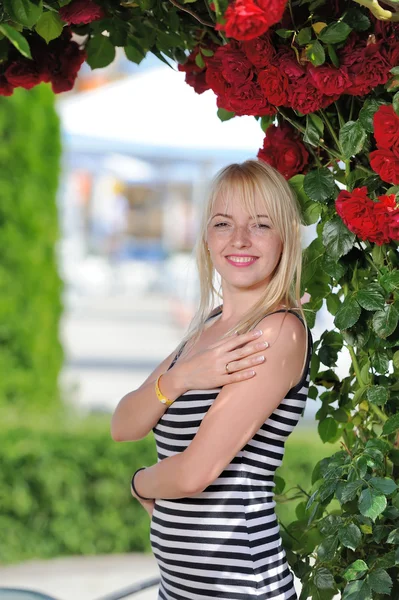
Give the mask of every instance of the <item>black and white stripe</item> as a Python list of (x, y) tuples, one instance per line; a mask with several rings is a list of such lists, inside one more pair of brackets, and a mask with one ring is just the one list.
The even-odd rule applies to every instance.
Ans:
[[(304, 410), (309, 386), (310, 361), (313, 344), (309, 330), (309, 346), (306, 366), (302, 379), (286, 396), (249, 442), (239, 452), (215, 481), (202, 492), (194, 496), (177, 499), (156, 499), (151, 521), (150, 538), (153, 553), (158, 563), (161, 579), (158, 600), (204, 600), (208, 599), (243, 600), (297, 600), (292, 574), (288, 566), (275, 513), (274, 488), (274, 475), (283, 458), (286, 440), (298, 422)], [(184, 450), (194, 437), (206, 413), (222, 388), (209, 390), (190, 390), (178, 398), (166, 411), (153, 429), (159, 461)], [(170, 366), (177, 360), (178, 354)]]

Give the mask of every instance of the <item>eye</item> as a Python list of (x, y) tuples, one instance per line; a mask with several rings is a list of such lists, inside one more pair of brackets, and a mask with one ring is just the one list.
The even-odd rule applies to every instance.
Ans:
[(221, 227), (223, 227), (229, 224), (225, 222), (221, 222), (216, 224), (215, 225), (216, 228)]
[(259, 223), (255, 225), (258, 228), (266, 228), (270, 229), (270, 226), (266, 224), (260, 223)]

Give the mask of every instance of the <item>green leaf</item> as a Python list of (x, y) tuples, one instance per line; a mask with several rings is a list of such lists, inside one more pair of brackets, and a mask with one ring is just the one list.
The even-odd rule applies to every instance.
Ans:
[(370, 586), (366, 580), (356, 580), (348, 583), (343, 592), (342, 600), (373, 600), (372, 598)]
[(327, 44), (327, 46), (328, 54), (333, 65), (337, 68), (341, 67), (340, 66), (340, 64), (339, 59), (335, 50), (335, 47), (331, 44)]
[(369, 479), (369, 483), (372, 487), (386, 495), (390, 494), (397, 490), (397, 486), (393, 479), (387, 477), (381, 478), (383, 477), (373, 477)]
[(48, 43), (52, 40), (58, 38), (63, 30), (64, 23), (57, 12), (48, 11), (43, 13), (36, 24), (35, 29), (38, 34)]
[(394, 96), (392, 102), (393, 107), (396, 114), (399, 116), (399, 92), (397, 92)]
[(43, 5), (42, 0), (38, 2), (32, 2), (29, 0), (4, 0), (4, 6), (11, 19), (29, 29), (38, 21), (43, 11)]
[(319, 39), (325, 43), (331, 44), (338, 43), (345, 41), (352, 29), (348, 24), (343, 21), (339, 21), (341, 22), (332, 23), (323, 29), (322, 30), (319, 35)]
[(217, 111), (217, 115), (219, 119), (223, 122), (228, 120), (234, 117), (236, 113), (228, 111), (222, 108), (219, 108)]
[(201, 52), (204, 56), (209, 57), (213, 56), (214, 54), (215, 53), (211, 50), (207, 48), (201, 48)]
[(284, 491), (285, 485), (285, 481), (282, 477), (275, 475), (274, 479), (275, 483), (274, 493), (278, 495), (282, 493)]
[(277, 29), (275, 33), (280, 37), (284, 39), (286, 39), (292, 36), (294, 32), (294, 30), (281, 29)]
[(358, 154), (362, 149), (367, 136), (366, 132), (360, 121), (349, 121), (340, 129), (339, 136), (339, 140), (342, 150), (344, 158), (348, 159), (352, 156)]
[(393, 583), (391, 578), (387, 571), (383, 569), (376, 569), (369, 572), (368, 581), (371, 588), (374, 591), (381, 594), (390, 594)]
[(381, 286), (382, 286), (389, 292), (399, 292), (399, 270), (396, 270), (392, 272), (384, 275), (379, 279)]
[(323, 443), (325, 443), (334, 440), (337, 433), (338, 427), (337, 422), (332, 417), (328, 417), (319, 422), (318, 428), (318, 432)]
[(367, 310), (382, 310), (385, 304), (384, 291), (382, 287), (377, 284), (369, 284), (367, 288), (361, 289), (357, 294), (357, 300), (362, 307)]
[(388, 393), (387, 389), (383, 386), (379, 385), (375, 385), (368, 388), (367, 393), (367, 397), (369, 401), (376, 405), (383, 406), (388, 400)]
[(384, 339), (390, 335), (396, 328), (398, 323), (399, 317), (398, 311), (393, 304), (386, 304), (383, 310), (380, 310), (374, 313), (372, 322), (373, 328), (376, 334), (380, 337)]
[(396, 369), (399, 369), (399, 350), (395, 352), (393, 356), (393, 364)]
[(383, 426), (383, 430), (382, 431), (383, 435), (388, 435), (395, 432), (399, 429), (399, 413), (397, 413), (386, 421)]
[(325, 52), (323, 47), (317, 39), (309, 44), (306, 48), (306, 56), (311, 62), (314, 66), (318, 66), (322, 65), (325, 61)]
[(374, 129), (373, 122), (374, 114), (380, 107), (386, 103), (380, 100), (373, 98), (367, 98), (359, 112), (359, 120), (364, 129), (369, 133), (373, 133)]
[(310, 199), (316, 202), (326, 203), (326, 201), (334, 196), (336, 190), (335, 187), (334, 175), (328, 168), (324, 167), (321, 168), (313, 169), (305, 175), (304, 182), (304, 190)]
[(320, 117), (312, 113), (309, 113), (306, 118), (306, 127), (305, 134), (303, 140), (313, 146), (318, 147), (320, 139), (322, 138), (324, 131), (324, 124)]
[(350, 231), (342, 220), (337, 214), (332, 219), (324, 224), (323, 233), (323, 243), (329, 255), (333, 258), (337, 259), (346, 254), (352, 249), (355, 241), (355, 234)]
[(260, 118), (261, 128), (265, 133), (269, 126), (273, 124), (275, 118), (274, 116), (264, 115)]
[(387, 353), (386, 352), (378, 351), (380, 352), (375, 352), (375, 353), (372, 357), (372, 365), (375, 370), (380, 374), (384, 374), (388, 371), (389, 367), (389, 357)]
[(344, 504), (354, 499), (357, 495), (358, 491), (362, 488), (363, 484), (363, 480), (357, 480), (352, 482), (346, 483), (341, 489), (339, 495), (337, 494), (338, 499), (341, 504)]
[(195, 63), (199, 68), (203, 68), (205, 67), (205, 63), (203, 58), (201, 54), (202, 53), (198, 53), (195, 58)]
[(88, 55), (87, 62), (92, 69), (107, 67), (115, 58), (115, 48), (106, 36), (102, 35), (98, 35), (90, 39), (86, 47)]
[(327, 536), (319, 546), (317, 549), (317, 556), (322, 562), (326, 561), (333, 560), (337, 549), (338, 543), (338, 536)]
[(385, 496), (379, 492), (373, 489), (366, 488), (362, 492), (359, 499), (358, 504), (360, 512), (365, 516), (370, 518), (374, 521), (385, 509), (387, 505), (387, 501)]
[(347, 269), (340, 261), (328, 254), (325, 254), (321, 263), (323, 270), (329, 275), (338, 281), (345, 273)]
[(358, 579), (364, 575), (367, 572), (368, 568), (367, 564), (362, 560), (360, 559), (355, 561), (344, 571), (343, 575), (346, 580), (350, 581)]
[(371, 26), (370, 20), (359, 8), (355, 7), (351, 7), (348, 11), (345, 11), (345, 15), (343, 19), (350, 27), (356, 31), (365, 31)]
[(306, 27), (302, 29), (301, 29), (296, 37), (296, 41), (297, 41), (299, 45), (304, 45), (308, 44), (311, 40), (312, 36), (312, 28), (310, 27)]
[(354, 552), (359, 545), (362, 537), (361, 532), (358, 526), (353, 523), (351, 523), (339, 529), (338, 534), (339, 539), (344, 546), (351, 549), (352, 549)]
[(341, 306), (337, 312), (334, 319), (334, 323), (337, 328), (341, 330), (350, 328), (357, 322), (360, 316), (361, 312), (361, 308), (356, 299), (354, 294), (349, 294), (344, 300)]
[(335, 583), (333, 575), (326, 567), (320, 567), (316, 569), (314, 576), (314, 583), (318, 589), (335, 589)]
[(4, 36), (10, 40), (10, 41), (17, 49), (22, 55), (32, 60), (29, 44), (23, 35), (7, 24), (4, 23), (0, 25), (0, 31)]
[(393, 529), (389, 534), (386, 541), (389, 544), (399, 544), (399, 529)]
[(134, 63), (139, 64), (140, 64), (143, 59), (145, 58), (145, 53), (140, 49), (139, 49), (135, 46), (129, 44), (123, 48), (127, 59)]

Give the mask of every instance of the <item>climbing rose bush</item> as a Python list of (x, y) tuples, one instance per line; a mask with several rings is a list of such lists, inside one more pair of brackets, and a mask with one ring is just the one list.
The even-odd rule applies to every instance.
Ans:
[[(315, 237), (304, 250), (300, 292), (308, 299), (303, 306), (309, 327), (314, 327), (319, 309), (326, 306), (332, 322), (314, 343), (309, 400), (320, 400), (316, 416), (318, 433), (325, 444), (339, 442), (339, 450), (315, 464), (309, 489), (286, 490), (284, 481), (276, 476), (275, 498), (278, 502), (296, 501), (296, 520), (280, 528), (289, 563), (302, 584), (300, 599), (329, 600), (338, 595), (344, 600), (369, 600), (399, 597), (399, 254), (399, 3), (395, 0), (222, 0), (168, 1), (52, 0), (46, 3), (30, 0), (7, 0), (0, 11), (0, 95), (11, 95), (17, 86), (29, 88), (42, 82), (50, 83), (56, 93), (71, 90), (84, 59), (93, 69), (107, 66), (115, 58), (115, 47), (123, 47), (128, 59), (139, 64), (149, 51), (182, 73), (197, 94), (214, 94), (216, 111), (221, 120), (254, 116), (265, 135), (261, 149), (254, 146), (253, 153), (279, 170), (295, 191), (304, 226), (313, 226)], [(339, 379), (336, 362), (344, 351), (348, 371)]]

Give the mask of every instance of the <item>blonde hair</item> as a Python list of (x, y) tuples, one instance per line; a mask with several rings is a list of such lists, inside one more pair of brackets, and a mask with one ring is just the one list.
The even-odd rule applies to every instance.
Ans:
[[(190, 323), (179, 349), (185, 344), (182, 355), (197, 341), (214, 306), (216, 297), (222, 298), (220, 286), (218, 291), (214, 284), (215, 270), (207, 248), (207, 228), (213, 214), (216, 200), (221, 194), (228, 204), (229, 191), (233, 188), (242, 205), (252, 218), (256, 219), (255, 198), (263, 203), (264, 209), (282, 242), (282, 252), (280, 260), (273, 273), (271, 279), (258, 302), (245, 313), (237, 324), (223, 335), (221, 340), (236, 331), (243, 333), (250, 331), (267, 314), (271, 312), (282, 303), (288, 308), (299, 310), (303, 319), (308, 333), (305, 315), (301, 304), (300, 285), (302, 268), (301, 225), (301, 214), (297, 199), (291, 187), (278, 171), (263, 161), (248, 160), (240, 164), (232, 164), (219, 171), (212, 183), (208, 200), (205, 205), (194, 250), (199, 277), (200, 293), (199, 306)], [(302, 372), (306, 363), (308, 344), (308, 338), (306, 344), (306, 352)]]

